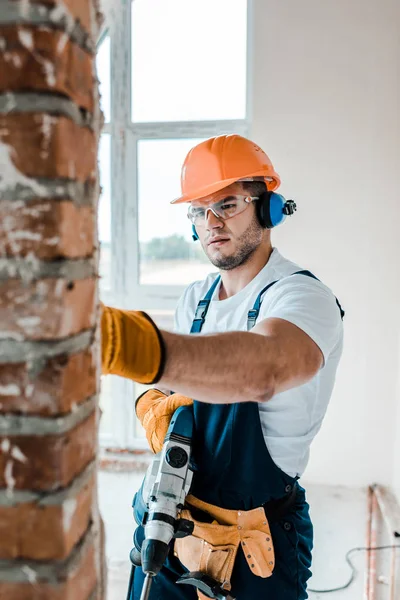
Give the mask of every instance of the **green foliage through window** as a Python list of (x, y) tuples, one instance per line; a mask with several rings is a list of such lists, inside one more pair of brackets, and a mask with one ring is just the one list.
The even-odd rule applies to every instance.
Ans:
[(142, 260), (188, 260), (192, 259), (197, 260), (207, 261), (200, 245), (186, 240), (184, 236), (176, 234), (161, 238), (157, 237), (152, 239), (148, 242), (141, 242), (141, 256)]

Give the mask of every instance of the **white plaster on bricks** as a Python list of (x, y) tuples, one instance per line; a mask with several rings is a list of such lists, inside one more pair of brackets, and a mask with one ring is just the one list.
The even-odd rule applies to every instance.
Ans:
[(24, 436), (30, 435), (39, 437), (43, 435), (60, 435), (70, 431), (82, 423), (95, 415), (97, 400), (96, 396), (92, 396), (79, 406), (79, 410), (75, 413), (68, 413), (62, 416), (54, 418), (45, 418), (37, 416), (27, 415), (0, 415), (0, 435), (6, 437), (15, 435)]
[(0, 396), (17, 396), (21, 395), (21, 391), (19, 387), (15, 384), (11, 384), (7, 385), (0, 385)]
[(3, 218), (3, 226), (5, 230), (11, 230), (14, 225), (15, 221), (15, 217), (11, 216), (12, 215), (8, 215)]
[[(5, 114), (12, 111), (17, 105), (16, 99), (14, 94), (10, 92), (6, 92), (4, 95), (6, 101), (4, 111), (5, 109)], [(1, 129), (0, 131), (0, 135), (5, 135), (8, 133), (7, 129)]]
[(11, 446), (10, 440), (8, 438), (4, 438), (6, 439), (3, 439), (0, 447), (2, 452), (7, 455), (9, 451)]
[(33, 584), (37, 582), (37, 574), (32, 568), (27, 565), (23, 565), (25, 566), (21, 567), (21, 571), (25, 574), (29, 582), (29, 583)]
[(44, 243), (49, 246), (55, 246), (60, 242), (60, 238), (59, 236), (55, 236), (55, 237), (44, 240)]
[(68, 34), (64, 32), (60, 37), (60, 38), (57, 45), (57, 53), (60, 54), (62, 53), (69, 39), (69, 38)]
[[(24, 214), (29, 215), (32, 217), (40, 217), (43, 215), (40, 213), (48, 212), (52, 209), (51, 205), (48, 201), (47, 204), (38, 204), (34, 207), (25, 206), (24, 210)], [(17, 202), (13, 202), (13, 204), (19, 204), (20, 206), (24, 206), (24, 202), (20, 202), (16, 201)]]
[(61, 2), (60, 4), (53, 8), (50, 13), (50, 17), (52, 21), (57, 21), (61, 19), (65, 14), (65, 7)]
[(39, 281), (37, 284), (36, 289), (37, 293), (42, 296), (44, 297), (47, 296), (49, 289), (49, 285), (47, 282), (43, 281)]
[(47, 83), (49, 87), (54, 87), (56, 83), (55, 70), (55, 66), (50, 60), (44, 59), (41, 63), (43, 67), (45, 74)]
[(19, 231), (9, 231), (8, 234), (8, 239), (18, 240), (37, 241), (41, 241), (43, 236), (42, 235), (42, 234), (26, 230), (21, 230)]
[(17, 254), (20, 252), (21, 248), (20, 244), (11, 236), (11, 234), (15, 225), (15, 217), (8, 215), (3, 218), (3, 229), (7, 236), (8, 243), (10, 244), (13, 254)]
[(9, 208), (12, 210), (18, 210), (24, 207), (25, 205), (25, 203), (21, 200), (22, 201), (18, 201), (16, 200), (9, 204)]
[[(56, 118), (48, 114), (44, 114), (43, 117), (42, 129), (43, 135), (43, 139), (42, 141), (40, 155), (42, 159), (46, 159), (49, 154), (50, 143), (52, 132), (53, 127), (56, 122)], [(55, 77), (54, 79), (54, 86), (55, 84)]]
[(0, 51), (4, 51), (6, 47), (6, 42), (4, 38), (2, 37), (0, 37)]
[(21, 58), (18, 54), (12, 53), (10, 53), (9, 56), (9, 62), (12, 62), (14, 66), (14, 67), (19, 68), (22, 66), (22, 62)]
[(9, 331), (4, 332), (0, 331), (0, 340), (4, 339), (7, 340), (11, 339), (15, 341), (24, 341), (24, 336), (21, 334), (14, 332), (7, 332)]
[(5, 52), (3, 56), (4, 56), (5, 61), (6, 61), (13, 64), (17, 68), (21, 66), (21, 61), (20, 59), (15, 53), (11, 52)]
[(55, 291), (55, 297), (61, 297), (64, 291), (65, 286), (65, 282), (63, 279), (59, 279), (56, 283), (54, 293)]
[(35, 332), (40, 324), (42, 320), (40, 317), (27, 317), (19, 319), (16, 320), (16, 324), (26, 333), (30, 334)]
[(15, 487), (16, 481), (14, 477), (13, 476), (13, 462), (14, 461), (10, 460), (6, 463), (6, 465), (4, 473), (4, 477), (6, 484), (6, 494), (9, 498), (13, 495), (13, 491)]
[[(54, 405), (54, 393), (41, 392), (39, 395), (38, 393), (35, 399), (35, 407), (40, 408), (48, 407)], [(26, 406), (26, 408), (29, 408), (29, 404), (27, 401)]]
[(56, 7), (55, 7), (49, 12), (49, 16), (50, 20), (56, 23), (62, 21), (65, 27), (66, 32), (70, 34), (73, 30), (75, 26), (75, 19), (68, 10), (63, 2), (60, 0)]
[(63, 311), (63, 325), (64, 331), (69, 331), (73, 324), (73, 318), (74, 314), (73, 313), (73, 309), (69, 308), (64, 308)]
[(22, 45), (28, 49), (28, 50), (33, 51), (34, 47), (34, 44), (33, 35), (31, 31), (23, 29), (19, 29), (18, 32), (18, 36), (20, 41)]
[[(32, 250), (25, 257), (24, 262), (27, 268), (20, 270), (20, 275), (23, 281), (29, 282), (34, 278), (36, 273), (40, 270), (40, 266), (41, 262)], [(47, 285), (43, 282), (39, 282), (37, 286), (37, 290), (41, 292), (43, 295), (47, 293)], [(42, 288), (44, 284), (44, 289)]]
[(35, 194), (40, 197), (46, 196), (46, 188), (33, 179), (26, 176), (18, 170), (13, 162), (11, 157), (13, 150), (11, 146), (0, 141), (0, 192), (14, 188), (19, 184), (29, 188)]
[(34, 385), (32, 384), (28, 384), (25, 388), (24, 393), (25, 391), (25, 395), (27, 398), (31, 398), (33, 394), (34, 390)]
[(30, 0), (20, 0), (19, 7), (20, 11), (20, 15), (25, 18), (28, 18), (30, 5)]
[(24, 216), (30, 216), (34, 218), (42, 218), (42, 213), (47, 212), (51, 210), (50, 204), (38, 205), (34, 207), (25, 206), (25, 203), (21, 201), (15, 201), (10, 204), (12, 210), (22, 209), (21, 213), (22, 212)]
[(17, 267), (16, 265), (10, 262), (8, 262), (7, 265), (6, 270), (9, 277), (10, 278), (14, 278), (16, 277), (18, 272)]
[(68, 498), (63, 504), (63, 527), (65, 532), (69, 531), (71, 524), (77, 505), (77, 500), (74, 498)]
[(11, 450), (11, 457), (20, 462), (25, 463), (29, 460), (28, 459), (22, 452), (19, 447), (15, 446), (13, 446)]

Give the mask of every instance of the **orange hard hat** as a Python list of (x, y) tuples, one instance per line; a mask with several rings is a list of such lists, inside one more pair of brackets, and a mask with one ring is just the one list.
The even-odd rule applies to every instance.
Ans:
[(264, 178), (268, 190), (272, 191), (278, 188), (280, 184), (280, 179), (266, 153), (255, 143), (237, 134), (218, 136), (205, 140), (190, 150), (183, 164), (181, 175), (181, 185), (182, 195), (170, 204), (189, 202), (200, 199), (224, 188), (237, 181), (255, 178)]

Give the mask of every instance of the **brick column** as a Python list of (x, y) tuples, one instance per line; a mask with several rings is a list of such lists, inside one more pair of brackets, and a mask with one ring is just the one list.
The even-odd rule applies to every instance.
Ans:
[(101, 124), (94, 56), (100, 18), (96, 0), (2, 0), (0, 4), (0, 600), (104, 600), (104, 552), (97, 498), (96, 464), (97, 452), (99, 360), (97, 318), (97, 278), (98, 266), (96, 220), (98, 194), (97, 149)]

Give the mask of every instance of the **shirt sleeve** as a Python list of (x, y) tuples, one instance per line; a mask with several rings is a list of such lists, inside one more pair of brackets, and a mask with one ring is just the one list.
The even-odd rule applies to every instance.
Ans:
[(338, 343), (342, 335), (343, 326), (340, 311), (335, 297), (329, 288), (319, 281), (303, 275), (294, 275), (283, 279), (275, 284), (267, 293), (261, 305), (259, 320), (269, 318), (280, 318), (292, 323), (305, 332), (319, 347), (323, 355), (325, 364), (330, 354)]

